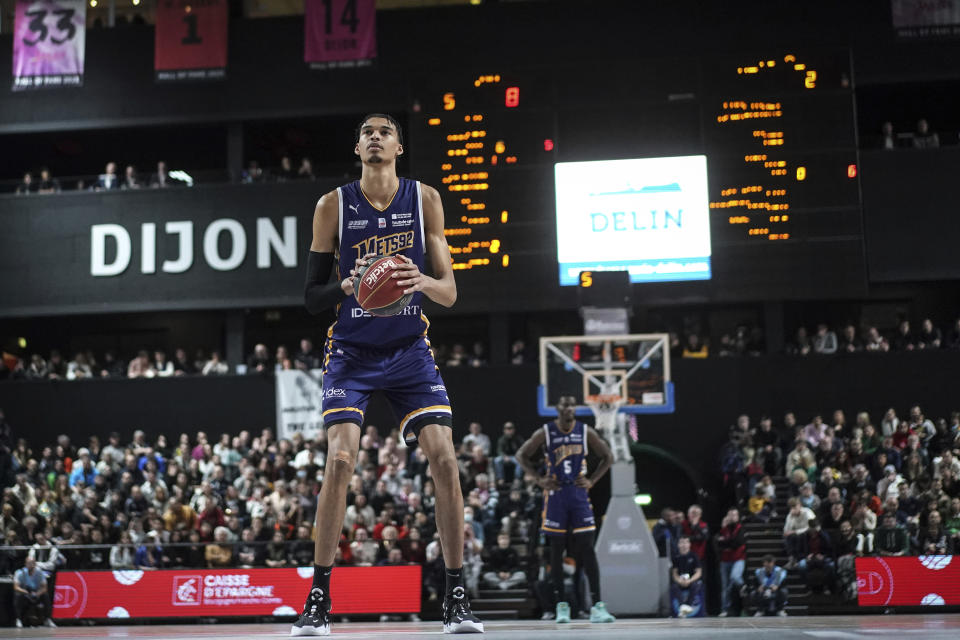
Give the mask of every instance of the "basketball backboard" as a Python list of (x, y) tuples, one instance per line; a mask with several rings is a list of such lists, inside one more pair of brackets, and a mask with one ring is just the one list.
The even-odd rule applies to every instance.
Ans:
[(669, 334), (626, 334), (621, 335), (590, 335), (541, 337), (539, 347), (540, 383), (538, 390), (538, 411), (541, 416), (552, 417), (557, 415), (555, 407), (560, 396), (574, 396), (579, 417), (594, 415), (597, 403), (617, 401), (619, 413), (636, 414), (672, 413), (674, 409), (673, 387), (670, 376)]

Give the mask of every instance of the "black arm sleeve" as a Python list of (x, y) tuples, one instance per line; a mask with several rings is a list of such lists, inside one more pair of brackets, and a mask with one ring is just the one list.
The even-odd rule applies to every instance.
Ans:
[(330, 252), (321, 252), (310, 251), (307, 262), (307, 272), (305, 286), (305, 306), (310, 314), (316, 315), (334, 306), (347, 297), (341, 286), (340, 282), (329, 282), (329, 278), (334, 261), (334, 254)]

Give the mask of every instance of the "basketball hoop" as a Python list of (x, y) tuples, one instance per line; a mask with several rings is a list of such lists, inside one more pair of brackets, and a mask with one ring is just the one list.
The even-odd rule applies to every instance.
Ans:
[(608, 408), (616, 409), (625, 404), (626, 400), (624, 397), (618, 394), (593, 394), (585, 397), (585, 404), (591, 407), (594, 411), (601, 410)]

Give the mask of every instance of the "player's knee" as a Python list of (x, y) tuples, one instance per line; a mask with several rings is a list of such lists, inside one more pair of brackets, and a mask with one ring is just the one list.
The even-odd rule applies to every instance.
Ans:
[(348, 482), (354, 471), (356, 464), (356, 455), (346, 450), (341, 449), (333, 451), (327, 465), (327, 478), (337, 481)]
[(430, 462), (431, 472), (434, 477), (448, 480), (455, 478), (459, 475), (459, 468), (457, 464), (456, 457), (452, 454), (443, 453)]

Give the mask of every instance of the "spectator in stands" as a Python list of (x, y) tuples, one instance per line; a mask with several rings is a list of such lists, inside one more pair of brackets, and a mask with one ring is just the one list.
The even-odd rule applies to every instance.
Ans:
[(73, 380), (93, 377), (93, 372), (85, 356), (82, 352), (78, 352), (72, 361), (68, 363), (66, 378), (69, 380)]
[(87, 487), (94, 487), (95, 479), (99, 473), (96, 469), (91, 458), (88, 448), (82, 448), (77, 452), (78, 460), (73, 463), (69, 481), (71, 487), (81, 484)]
[(171, 180), (168, 174), (166, 162), (158, 160), (156, 172), (150, 176), (149, 184), (150, 188), (165, 188), (177, 185), (176, 181)]
[(949, 555), (953, 553), (953, 547), (952, 542), (942, 522), (942, 517), (939, 511), (934, 510), (929, 513), (927, 517), (927, 525), (921, 532), (918, 538), (918, 550), (921, 555)]
[(922, 323), (920, 332), (917, 337), (917, 347), (920, 349), (928, 349), (933, 350), (940, 349), (942, 340), (942, 335), (939, 329), (934, 326), (931, 318), (925, 318)]
[(445, 365), (449, 367), (465, 366), (467, 362), (467, 356), (466, 351), (462, 344), (456, 342), (453, 346)]
[(917, 127), (913, 139), (913, 147), (919, 149), (936, 148), (940, 146), (939, 138), (937, 133), (930, 130), (928, 121), (924, 118), (917, 121)]
[(47, 362), (47, 377), (50, 379), (62, 379), (66, 377), (67, 366), (58, 350), (51, 350), (50, 356)]
[(519, 365), (526, 362), (526, 347), (523, 340), (515, 340), (511, 345), (509, 357), (510, 357), (510, 363), (514, 365)]
[(237, 548), (237, 566), (241, 568), (249, 568), (263, 566), (264, 554), (264, 549), (262, 544), (258, 543), (255, 539), (253, 531), (249, 528), (245, 528), (242, 532), (241, 537), (241, 543)]
[(130, 378), (138, 378), (142, 377), (151, 378), (156, 375), (156, 371), (153, 367), (149, 359), (146, 351), (140, 350), (136, 358), (132, 359), (128, 366), (127, 375)]
[(846, 324), (844, 328), (838, 344), (838, 351), (842, 353), (851, 353), (858, 352), (863, 350), (863, 344), (857, 335), (856, 327), (852, 324)]
[(116, 359), (116, 355), (112, 350), (108, 350), (104, 355), (104, 362), (103, 367), (100, 372), (100, 377), (111, 377), (118, 378), (127, 377), (128, 369), (126, 365), (122, 362)]
[[(799, 553), (800, 557), (796, 567), (809, 588), (814, 591), (821, 589), (825, 594), (830, 595), (833, 585), (835, 570), (834, 555), (831, 538), (822, 530), (819, 519), (813, 517), (809, 522), (809, 527), (806, 533), (800, 539)], [(822, 574), (818, 580), (811, 580), (811, 570)]]
[(761, 416), (760, 427), (753, 436), (753, 442), (757, 449), (757, 454), (760, 459), (765, 474), (778, 474), (783, 462), (783, 451), (780, 446), (780, 435), (773, 428), (772, 419), (768, 416)]
[(491, 449), (491, 442), (490, 437), (483, 433), (482, 426), (479, 422), (471, 422), (469, 426), (469, 433), (464, 437), (463, 442), (464, 448), (468, 451), (473, 451), (475, 446), (480, 446), (485, 456), (489, 456)]
[(116, 163), (112, 162), (107, 162), (104, 173), (99, 175), (94, 189), (98, 191), (109, 190), (115, 190), (120, 189), (120, 181), (116, 171)]
[(955, 496), (951, 500), (950, 508), (944, 519), (944, 527), (952, 542), (953, 550), (954, 555), (960, 552), (960, 497)]
[(197, 370), (193, 363), (188, 357), (185, 349), (179, 347), (176, 348), (173, 363), (175, 376), (193, 375), (197, 373)]
[(22, 181), (17, 186), (15, 190), (15, 195), (28, 195), (36, 191), (36, 186), (33, 181), (33, 175), (29, 172), (25, 172)]
[(868, 327), (864, 349), (869, 352), (886, 352), (890, 350), (890, 344), (883, 336), (876, 327)]
[[(511, 482), (516, 476), (517, 469), (519, 468), (516, 459), (516, 452), (523, 443), (523, 439), (516, 432), (516, 428), (513, 422), (508, 421), (504, 423), (502, 433), (497, 442), (496, 449), (496, 456), (493, 461), (497, 482)], [(510, 478), (505, 475), (506, 471), (505, 464), (509, 464), (510, 472)]]
[(727, 512), (720, 529), (715, 539), (720, 552), (721, 600), (721, 610), (720, 617), (726, 617), (732, 613), (733, 594), (739, 593), (744, 583), (743, 578), (746, 555), (746, 542), (745, 533), (740, 522), (740, 515), (737, 507), (731, 507)]
[(132, 539), (129, 531), (125, 530), (120, 533), (119, 544), (115, 545), (111, 548), (109, 564), (111, 569), (118, 570), (132, 569), (134, 566), (134, 554), (132, 546)]
[(755, 617), (761, 617), (767, 615), (774, 615), (783, 617), (787, 615), (785, 609), (788, 593), (787, 587), (783, 583), (788, 573), (784, 569), (776, 565), (775, 559), (772, 555), (768, 554), (763, 557), (763, 566), (755, 570), (756, 587), (752, 594), (751, 600), (756, 608)]
[(788, 503), (789, 510), (785, 520), (783, 532), (784, 538), (784, 547), (789, 559), (787, 568), (792, 570), (796, 565), (797, 559), (801, 557), (802, 545), (802, 539), (809, 527), (809, 521), (815, 518), (815, 514), (809, 509), (803, 506), (797, 498), (789, 498)]
[(879, 555), (884, 556), (903, 556), (908, 554), (910, 545), (909, 536), (906, 530), (896, 523), (896, 515), (892, 513), (884, 513), (882, 520), (882, 526), (877, 529), (874, 538), (874, 548)]
[(165, 352), (161, 350), (157, 350), (154, 354), (154, 359), (152, 365), (158, 377), (172, 377), (175, 373), (175, 367), (173, 363), (167, 359)]
[(315, 180), (315, 175), (313, 169), (311, 160), (306, 157), (302, 157), (300, 166), (297, 171), (297, 178), (311, 181)]
[(59, 181), (51, 176), (51, 173), (47, 167), (42, 167), (40, 173), (40, 181), (38, 185), (37, 192), (40, 194), (46, 194), (57, 193), (61, 191), (61, 187)]
[(274, 366), (270, 359), (269, 353), (265, 344), (256, 344), (253, 352), (247, 359), (247, 374), (274, 372)]
[(502, 532), (497, 537), (497, 547), (491, 550), (487, 563), (487, 570), (483, 575), (483, 579), (489, 586), (503, 590), (511, 589), (526, 582), (526, 574), (521, 570), (519, 558), (516, 551), (511, 547), (509, 534)]
[(672, 616), (680, 618), (693, 617), (701, 617), (705, 614), (703, 598), (702, 565), (698, 555), (691, 550), (689, 537), (681, 535), (677, 543), (678, 552), (672, 561), (670, 594), (672, 609)]
[(822, 354), (833, 354), (837, 352), (838, 346), (837, 336), (824, 322), (817, 325), (817, 331), (813, 340), (813, 349), (815, 353)]
[[(163, 550), (160, 539), (152, 532), (148, 532), (144, 536), (134, 555), (134, 566), (140, 570), (150, 570), (162, 568), (164, 566), (163, 555)], [(208, 550), (216, 546), (214, 545), (208, 545)]]
[[(652, 533), (659, 552), (659, 556), (671, 558), (676, 554), (676, 541), (682, 533), (679, 524), (674, 522), (674, 510), (668, 507), (661, 510), (661, 517), (654, 525), (652, 529)], [(680, 517), (682, 523), (682, 511)]]
[(293, 170), (291, 158), (287, 155), (281, 156), (280, 165), (275, 174), (275, 180), (278, 182), (284, 182), (292, 180), (297, 177), (297, 173)]
[(48, 604), (48, 587), (46, 578), (43, 572), (37, 568), (36, 561), (28, 557), (23, 568), (16, 572), (13, 579), (15, 625), (18, 629), (23, 627), (22, 620), (29, 609), (35, 609), (41, 618), (45, 619), (44, 626), (52, 628), (56, 626), (50, 618), (51, 613)]
[(314, 555), (314, 542), (311, 537), (311, 526), (306, 524), (302, 524), (297, 527), (297, 536), (288, 546), (288, 554), (291, 566), (300, 567), (308, 567), (313, 565)]
[(216, 350), (211, 353), (211, 359), (205, 363), (202, 370), (202, 375), (206, 376), (217, 375), (227, 375), (229, 372), (229, 368), (227, 364), (221, 360), (220, 353)]
[(691, 332), (687, 337), (682, 353), (682, 358), (693, 358), (702, 359), (708, 357), (708, 347), (705, 342), (703, 342), (698, 334)]
[(687, 518), (683, 521), (682, 528), (682, 535), (687, 537), (690, 542), (690, 548), (697, 556), (702, 566), (705, 560), (706, 552), (706, 546), (709, 539), (709, 531), (707, 523), (702, 520), (702, 509), (700, 505), (694, 504), (689, 507), (687, 511)]
[(121, 189), (125, 190), (138, 189), (142, 186), (137, 174), (135, 167), (132, 165), (128, 165), (125, 169), (125, 174), (121, 184)]
[(897, 331), (891, 343), (892, 350), (897, 351), (907, 351), (912, 350), (916, 347), (915, 338), (911, 330), (909, 320), (903, 318), (898, 324)]
[(856, 599), (856, 577), (855, 560), (862, 555), (857, 537), (850, 522), (844, 521), (840, 523), (838, 531), (833, 540), (833, 544), (837, 559), (837, 590), (847, 600)]
[(887, 121), (882, 124), (881, 131), (882, 135), (880, 147), (885, 150), (894, 150), (897, 146), (897, 141), (895, 136), (893, 124)]
[(300, 342), (300, 351), (295, 355), (294, 360), (297, 369), (302, 370), (311, 370), (319, 368), (321, 360), (320, 355), (315, 351), (313, 343), (309, 338), (303, 338)]
[(801, 438), (795, 441), (795, 447), (787, 456), (785, 470), (787, 474), (791, 474), (797, 470), (803, 470), (808, 476), (816, 471), (816, 461), (814, 455), (810, 450), (807, 440)]
[(464, 531), (464, 543), (463, 570), (464, 584), (472, 597), (477, 597), (479, 590), (479, 581), (482, 570), (482, 559), (483, 543), (475, 537), (473, 528), (469, 526), (465, 526)]
[(764, 486), (759, 483), (754, 487), (754, 494), (748, 499), (748, 511), (750, 514), (749, 521), (765, 523), (772, 517), (774, 504), (772, 498), (770, 498)]
[(241, 173), (241, 182), (246, 184), (259, 183), (264, 181), (265, 177), (262, 170), (259, 165), (258, 161), (254, 160), (250, 160), (247, 169)]
[(954, 322), (953, 326), (948, 335), (947, 340), (944, 346), (947, 348), (955, 350), (960, 350), (960, 317)]

